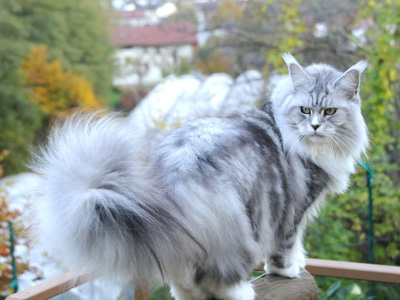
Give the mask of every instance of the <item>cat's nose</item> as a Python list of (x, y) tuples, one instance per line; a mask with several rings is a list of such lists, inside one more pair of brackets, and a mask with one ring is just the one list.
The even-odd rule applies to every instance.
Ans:
[(316, 131), (320, 126), (321, 125), (311, 125), (314, 130)]

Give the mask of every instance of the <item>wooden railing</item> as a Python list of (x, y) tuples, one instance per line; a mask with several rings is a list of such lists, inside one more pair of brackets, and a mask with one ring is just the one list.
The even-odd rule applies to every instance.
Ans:
[[(252, 281), (256, 291), (258, 300), (266, 299), (317, 299), (317, 289), (314, 281), (309, 274), (323, 276), (392, 283), (400, 283), (400, 267), (338, 261), (315, 259), (308, 258), (306, 269), (301, 273), (301, 277), (297, 279), (292, 279), (271, 275), (264, 275), (257, 278)], [(41, 300), (50, 298), (65, 292), (83, 283), (87, 280), (83, 274), (65, 273), (24, 291), (9, 296), (6, 300)], [(136, 289), (135, 300), (148, 300), (147, 289)]]

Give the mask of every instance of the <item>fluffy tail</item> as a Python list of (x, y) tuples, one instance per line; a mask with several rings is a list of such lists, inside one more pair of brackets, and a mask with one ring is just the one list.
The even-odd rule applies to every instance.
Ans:
[(37, 223), (35, 227), (38, 235), (50, 249), (52, 255), (67, 266), (74, 268), (83, 268), (92, 275), (118, 275), (122, 278), (129, 279), (133, 276), (150, 277), (163, 272), (167, 264), (177, 264), (182, 257), (195, 255), (198, 248), (191, 234), (188, 225), (179, 212), (179, 207), (165, 196), (155, 170), (143, 161), (137, 141), (133, 134), (134, 128), (130, 128), (124, 119), (111, 116), (101, 117), (93, 115), (75, 115), (67, 120), (63, 125), (55, 127), (49, 139), (49, 143), (34, 160), (33, 170), (42, 175), (41, 195), (35, 206)]

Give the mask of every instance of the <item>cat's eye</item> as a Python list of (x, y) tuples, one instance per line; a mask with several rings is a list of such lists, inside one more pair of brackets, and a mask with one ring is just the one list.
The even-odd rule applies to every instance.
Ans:
[(337, 109), (335, 108), (327, 108), (326, 110), (325, 108), (324, 114), (327, 115), (332, 115), (336, 113)]
[(307, 107), (301, 106), (300, 109), (303, 114), (310, 114), (311, 113), (311, 109)]

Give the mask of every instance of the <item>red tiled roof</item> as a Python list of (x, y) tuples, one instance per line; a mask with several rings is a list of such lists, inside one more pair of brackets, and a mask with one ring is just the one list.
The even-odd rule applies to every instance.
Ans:
[(127, 19), (134, 18), (144, 18), (145, 16), (144, 11), (139, 9), (137, 9), (133, 11), (116, 11), (115, 14), (118, 17)]
[(118, 47), (151, 46), (181, 45), (186, 44), (197, 45), (197, 40), (196, 31), (194, 25), (189, 23), (184, 24), (168, 24), (152, 25), (140, 27), (136, 27), (125, 25), (114, 25), (112, 28), (112, 41), (114, 45)]

